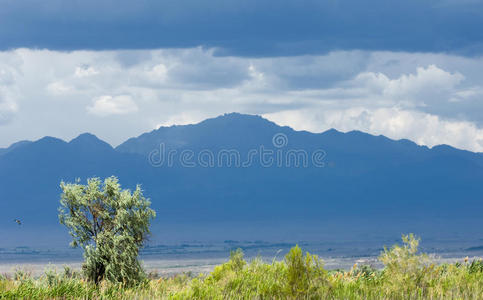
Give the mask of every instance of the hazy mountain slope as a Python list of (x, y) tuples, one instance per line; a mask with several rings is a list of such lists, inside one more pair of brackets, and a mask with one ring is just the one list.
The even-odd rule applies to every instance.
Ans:
[(17, 148), (31, 143), (31, 141), (20, 141), (11, 145), (7, 148), (0, 148), (0, 155), (7, 153)]
[[(453, 220), (471, 219), (483, 223), (480, 213), (483, 209), (483, 155), (444, 146), (429, 149), (406, 140), (395, 141), (382, 136), (374, 136), (356, 131), (343, 133), (333, 130), (318, 134), (295, 131), (287, 127), (281, 127), (258, 116), (230, 114), (192, 125), (164, 127), (131, 139), (114, 149), (106, 143), (89, 134), (82, 135), (68, 143), (57, 139), (47, 137), (12, 150), (0, 156), (0, 225), (13, 226), (11, 219), (20, 217), (28, 224), (55, 226), (61, 180), (72, 181), (76, 178), (118, 176), (123, 186), (133, 188), (136, 183), (141, 183), (158, 214), (154, 225), (168, 224), (191, 227), (186, 234), (198, 235), (197, 228), (206, 225), (208, 234), (211, 229), (207, 224), (247, 226), (262, 221), (280, 225), (295, 223), (303, 227), (306, 222), (328, 221), (336, 227), (357, 219), (357, 229), (372, 228), (384, 219), (395, 223), (420, 221), (430, 227), (437, 220)], [(271, 165), (263, 165), (260, 156), (255, 156), (250, 164), (244, 167), (228, 167), (225, 160), (215, 162), (214, 167), (203, 167), (195, 158), (203, 151), (212, 153), (215, 160), (224, 149), (239, 151), (241, 163), (246, 161), (250, 150), (261, 151), (262, 147), (276, 155), (280, 151), (283, 159), (289, 150), (305, 150), (309, 158), (315, 151), (324, 150), (323, 167), (314, 165), (310, 160), (305, 167), (295, 167), (285, 161), (279, 166), (276, 159)], [(173, 165), (159, 164), (160, 145), (164, 145), (166, 151), (177, 150)], [(179, 160), (184, 150), (192, 151), (194, 167), (183, 166)], [(273, 136), (281, 137), (283, 144), (274, 147)]]
[(8, 221), (14, 217), (22, 218), (40, 224), (53, 224), (57, 223), (56, 217), (60, 191), (59, 185), (61, 180), (73, 181), (77, 178), (96, 176), (106, 177), (114, 174), (119, 175), (127, 184), (139, 181), (135, 178), (141, 171), (144, 160), (136, 155), (126, 155), (114, 151), (111, 146), (91, 135), (84, 134), (68, 143), (58, 139), (46, 137), (0, 156), (0, 190), (2, 191), (0, 205), (0, 216)]

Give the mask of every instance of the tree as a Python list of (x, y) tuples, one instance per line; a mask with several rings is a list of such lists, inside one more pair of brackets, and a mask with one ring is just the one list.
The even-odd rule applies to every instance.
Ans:
[(104, 279), (114, 282), (120, 282), (126, 284), (131, 284), (140, 280), (144, 274), (138, 259), (139, 250), (146, 240), (150, 232), (149, 228), (150, 222), (155, 216), (155, 211), (150, 208), (150, 201), (145, 198), (139, 185), (134, 192), (127, 190), (122, 190), (117, 178), (113, 176), (105, 179), (103, 184), (99, 178), (88, 179), (87, 184), (61, 182), (60, 186), (62, 190), (59, 212), (59, 222), (69, 228), (69, 232), (73, 239), (71, 246), (83, 248), (85, 261), (82, 268), (88, 279), (98, 283)]

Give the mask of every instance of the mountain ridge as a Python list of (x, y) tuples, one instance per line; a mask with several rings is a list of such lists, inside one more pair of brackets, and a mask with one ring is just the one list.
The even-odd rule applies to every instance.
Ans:
[[(209, 228), (208, 224), (218, 222), (216, 227), (237, 224), (257, 224), (262, 221), (284, 227), (295, 222), (303, 232), (306, 222), (329, 222), (329, 226), (342, 226), (341, 221), (358, 220), (358, 229), (384, 228), (383, 219), (399, 224), (413, 220), (425, 223), (429, 229), (435, 221), (444, 218), (444, 226), (451, 224), (456, 231), (462, 219), (483, 225), (483, 219), (479, 212), (483, 210), (483, 155), (446, 146), (429, 148), (406, 140), (396, 140), (355, 131), (347, 133), (331, 130), (320, 133), (311, 133), (280, 126), (259, 116), (249, 116), (236, 114), (211, 119), (199, 124), (164, 127), (128, 140), (124, 145), (114, 148), (92, 134), (82, 134), (68, 142), (55, 138), (47, 137), (15, 147), (0, 157), (0, 227), (9, 228), (12, 218), (20, 218), (35, 227), (58, 227), (57, 210), (60, 192), (59, 185), (60, 181), (73, 182), (79, 177), (83, 183), (89, 177), (118, 176), (124, 188), (134, 189), (137, 184), (141, 184), (158, 215), (154, 228), (183, 226), (196, 237), (198, 227)], [(246, 166), (228, 165), (227, 158), (218, 160), (222, 151), (236, 150), (242, 163), (246, 161), (249, 151), (258, 151), (254, 159)], [(174, 164), (156, 164), (151, 154), (160, 155), (160, 144), (177, 154)], [(272, 152), (272, 165), (261, 164), (261, 149)], [(200, 164), (199, 155), (207, 152), (215, 160), (212, 165)], [(184, 151), (192, 151), (190, 165), (183, 164), (180, 154)], [(290, 150), (300, 155), (278, 161), (277, 154), (286, 155)], [(322, 164), (315, 164), (312, 158), (316, 151), (323, 153)]]
[(327, 130), (319, 133), (316, 133), (304, 130), (296, 130), (288, 126), (281, 126), (273, 122), (258, 115), (248, 115), (237, 113), (230, 113), (207, 119), (195, 124), (164, 126), (163, 126), (148, 132), (143, 133), (139, 136), (130, 138), (116, 147), (115, 149), (122, 152), (130, 152), (126, 150), (128, 144), (134, 142), (138, 139), (145, 140), (147, 136), (160, 135), (163, 131), (171, 129), (178, 129), (182, 128), (184, 130), (192, 128), (198, 125), (203, 125), (212, 122), (216, 122), (233, 119), (233, 117), (240, 118), (250, 118), (253, 120), (262, 120), (268, 123), (266, 124), (274, 125), (281, 130), (286, 129), (294, 132), (313, 135), (337, 135), (341, 136), (348, 135), (364, 135), (373, 138), (382, 138), (392, 142), (396, 142), (410, 146), (417, 146), (423, 149), (428, 149), (439, 148), (445, 146), (455, 150), (468, 152), (480, 155), (483, 155), (481, 152), (474, 152), (467, 150), (457, 148), (446, 144), (436, 145), (432, 147), (429, 147), (425, 145), (420, 145), (409, 139), (392, 139), (383, 135), (375, 135), (357, 130), (353, 130), (346, 132), (339, 131), (333, 128)]
[(206, 119), (197, 123), (181, 125), (162, 126), (158, 128), (127, 139), (119, 145), (115, 147), (91, 133), (87, 132), (80, 134), (76, 137), (68, 141), (58, 138), (49, 136), (45, 136), (37, 140), (32, 141), (24, 140), (12, 143), (9, 147), (4, 148), (0, 148), (0, 155), (4, 154), (17, 148), (18, 147), (30, 144), (45, 140), (43, 139), (61, 141), (67, 143), (77, 143), (78, 140), (88, 137), (96, 140), (100, 143), (107, 145), (116, 150), (122, 150), (125, 144), (140, 138), (154, 134), (159, 133), (159, 131), (176, 128), (181, 128), (185, 129), (215, 121), (224, 120), (233, 116), (238, 116), (252, 118), (265, 121), (269, 124), (275, 125), (278, 128), (291, 130), (298, 133), (305, 133), (315, 135), (331, 135), (335, 134), (342, 135), (358, 135), (360, 134), (368, 136), (372, 138), (383, 138), (393, 142), (405, 143), (409, 145), (413, 145), (431, 150), (435, 149), (454, 150), (481, 155), (483, 155), (483, 152), (476, 152), (459, 148), (446, 144), (440, 144), (429, 147), (425, 145), (421, 145), (407, 138), (398, 139), (394, 139), (381, 134), (377, 135), (358, 130), (351, 130), (346, 132), (340, 131), (334, 128), (331, 128), (322, 132), (313, 132), (305, 130), (296, 130), (288, 126), (282, 126), (259, 115), (253, 115), (237, 113), (226, 113), (215, 117)]

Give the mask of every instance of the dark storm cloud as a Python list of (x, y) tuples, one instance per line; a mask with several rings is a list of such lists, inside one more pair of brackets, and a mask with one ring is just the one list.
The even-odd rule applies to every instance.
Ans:
[(125, 0), (108, 1), (14, 0), (2, 0), (0, 11), (0, 48), (7, 49), (22, 47), (35, 47), (62, 50), (85, 49), (138, 49), (168, 47), (191, 47), (195, 46), (218, 47), (220, 55), (265, 56), (324, 53), (333, 50), (349, 50), (353, 49), (398, 51), (449, 52), (470, 55), (482, 55), (483, 48), (483, 1), (431, 0), (427, 1), (413, 0), (400, 1), (384, 0), (363, 1), (355, 0), (302, 1), (228, 0), (129, 1)]

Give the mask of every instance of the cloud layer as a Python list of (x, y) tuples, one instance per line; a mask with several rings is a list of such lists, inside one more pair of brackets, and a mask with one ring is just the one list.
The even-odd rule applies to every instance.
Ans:
[(55, 51), (22, 49), (0, 52), (0, 147), (22, 139), (35, 139), (47, 135), (70, 139), (82, 132), (89, 131), (115, 145), (130, 137), (163, 125), (192, 123), (206, 118), (233, 111), (263, 115), (284, 125), (319, 132), (333, 127), (345, 131), (357, 129), (394, 138), (409, 138), (419, 143), (431, 146), (443, 143), (475, 151), (483, 151), (483, 58), (470, 57), (442, 54), (394, 52), (336, 51), (321, 55), (252, 58), (216, 55), (216, 50), (198, 47), (187, 49), (92, 51), (59, 52)]
[(101, 116), (117, 115), (121, 115), (133, 113), (138, 111), (138, 108), (136, 104), (129, 95), (125, 95), (113, 96), (107, 95), (95, 98), (92, 105), (87, 107), (87, 111), (95, 115)]
[(357, 0), (281, 0), (277, 1), (267, 0), (188, 0), (168, 1), (146, 0), (133, 1), (125, 0), (93, 0), (71, 1), (67, 4), (61, 0), (4, 0), (0, 12), (0, 48), (11, 49), (20, 47), (71, 50), (146, 49), (202, 46), (217, 49), (219, 55), (260, 56), (318, 54), (339, 50), (373, 50), (423, 52), (448, 52), (469, 55), (483, 55), (483, 0), (411, 0), (399, 1), (373, 0), (369, 2)]

